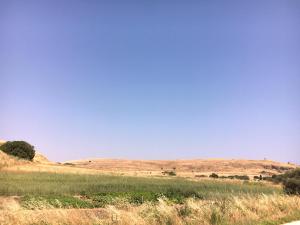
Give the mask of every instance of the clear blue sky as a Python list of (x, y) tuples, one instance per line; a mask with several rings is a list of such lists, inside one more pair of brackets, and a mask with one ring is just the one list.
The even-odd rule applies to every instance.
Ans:
[(300, 1), (263, 0), (251, 1), (192, 1), (156, 0), (152, 1), (94, 0), (68, 1), (64, 0), (30, 1), (1, 0), (0, 8), (0, 140), (27, 140), (52, 160), (59, 161), (91, 157), (147, 159), (208, 158), (242, 158), (261, 159), (266, 158), (285, 162), (290, 161), (300, 164)]

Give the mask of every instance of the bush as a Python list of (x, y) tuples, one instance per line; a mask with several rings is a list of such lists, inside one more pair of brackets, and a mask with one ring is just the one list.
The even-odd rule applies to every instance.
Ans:
[(72, 166), (76, 165), (75, 164), (71, 163), (63, 163), (63, 165)]
[(185, 198), (190, 198), (203, 199), (203, 196), (198, 192), (194, 190), (182, 190), (178, 188), (170, 188), (165, 191), (165, 192), (161, 193), (170, 200), (176, 203), (182, 204), (183, 203)]
[[(232, 179), (246, 180), (250, 180), (249, 176), (245, 175), (231, 175), (226, 178)], [(225, 178), (227, 177), (223, 177)]]
[(263, 180), (263, 179), (262, 175), (258, 176), (254, 176), (254, 178), (252, 179), (257, 180)]
[(287, 194), (300, 194), (300, 179), (292, 178), (288, 178), (284, 183), (284, 189)]
[(291, 194), (300, 194), (300, 168), (297, 168), (297, 169), (290, 171), (289, 171), (282, 175), (277, 176), (276, 179), (277, 181), (281, 181), (283, 182), (284, 190), (286, 193)]
[(267, 176), (262, 178), (262, 179), (266, 181), (270, 181), (276, 183), (276, 181), (273, 177)]
[(272, 177), (264, 177), (263, 180), (271, 181), (278, 184), (278, 183), (282, 183), (285, 193), (290, 194), (300, 194), (300, 168), (296, 168), (296, 169), (288, 171), (286, 173), (278, 175), (272, 175)]
[(167, 174), (170, 176), (176, 176), (176, 172), (172, 171), (171, 171)]
[(216, 173), (212, 173), (209, 177), (214, 178), (218, 178), (219, 177)]
[(34, 158), (35, 154), (34, 146), (33, 146), (28, 143), (24, 141), (13, 141), (11, 142), (7, 142), (4, 144), (0, 146), (0, 150), (1, 150), (7, 154), (15, 156), (21, 158), (29, 160), (31, 160)]
[(236, 180), (237, 179), (244, 180), (250, 180), (249, 176), (245, 175), (235, 175)]
[(163, 171), (162, 173), (163, 175), (176, 176), (176, 172), (174, 171)]

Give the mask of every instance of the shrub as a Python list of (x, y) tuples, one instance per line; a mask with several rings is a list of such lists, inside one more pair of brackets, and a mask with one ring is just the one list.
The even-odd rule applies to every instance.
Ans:
[(171, 171), (167, 174), (170, 176), (176, 176), (176, 172), (172, 171)]
[(72, 163), (65, 163), (62, 165), (73, 166), (75, 165)]
[(178, 188), (168, 188), (165, 192), (161, 193), (170, 200), (176, 203), (182, 204), (183, 203), (185, 198), (190, 198), (203, 199), (203, 196), (198, 192), (194, 190), (182, 190)]
[(214, 178), (218, 178), (219, 177), (218, 174), (214, 173), (213, 173), (208, 177)]
[(256, 180), (260, 180), (260, 177), (258, 176), (254, 176), (253, 179)]
[(284, 189), (286, 193), (291, 194), (300, 194), (300, 179), (292, 178), (288, 178), (284, 183)]
[(35, 154), (34, 146), (33, 146), (28, 143), (24, 141), (14, 141), (10, 142), (7, 142), (4, 144), (0, 146), (0, 150), (10, 155), (29, 160), (31, 160), (34, 158)]
[[(250, 180), (249, 176), (245, 175), (231, 175), (226, 178), (233, 179), (246, 180)], [(255, 176), (254, 179), (256, 179)]]
[(283, 182), (284, 190), (286, 193), (291, 194), (300, 194), (300, 168), (298, 168), (292, 171), (289, 171), (282, 175), (276, 176), (276, 180), (279, 180)]
[(174, 171), (163, 171), (162, 173), (163, 175), (176, 176), (176, 172)]
[(249, 176), (245, 175), (235, 175), (236, 180), (237, 179), (244, 180), (250, 180)]
[(266, 181), (276, 182), (275, 181), (275, 179), (273, 177), (267, 176), (262, 178), (262, 179)]
[(300, 168), (296, 168), (296, 169), (288, 171), (286, 173), (278, 175), (272, 175), (272, 177), (264, 177), (263, 180), (271, 181), (275, 183), (282, 183), (284, 188), (284, 191), (288, 194), (300, 194)]
[[(262, 175), (258, 176), (254, 176), (254, 178), (252, 179), (257, 180), (263, 180), (263, 179)], [(272, 178), (274, 176), (273, 174)]]

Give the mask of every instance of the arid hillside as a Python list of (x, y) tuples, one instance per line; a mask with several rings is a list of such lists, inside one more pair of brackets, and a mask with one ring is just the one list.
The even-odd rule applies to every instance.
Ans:
[[(137, 160), (115, 159), (91, 159), (70, 161), (63, 163), (55, 163), (48, 160), (49, 159), (37, 151), (33, 161), (21, 160), (16, 157), (10, 156), (0, 151), (0, 170), (19, 171), (35, 171), (48, 172), (71, 173), (87, 173), (91, 174), (104, 173), (140, 176), (161, 176), (173, 171), (177, 176), (188, 177), (196, 177), (204, 175), (208, 175), (212, 173), (216, 173), (220, 175), (244, 175), (253, 176), (258, 175), (269, 176), (286, 172), (286, 171), (297, 167), (297, 165), (287, 163), (283, 163), (267, 160), (262, 160), (212, 159), (177, 160)], [(0, 141), (0, 145), (4, 143), (4, 141)]]
[(15, 157), (7, 155), (7, 154), (1, 151), (0, 152), (0, 170), (7, 167), (11, 167), (15, 166), (24, 165), (32, 164), (33, 163), (26, 160), (19, 159)]
[(177, 175), (188, 176), (207, 175), (213, 172), (218, 174), (231, 175), (237, 174), (238, 175), (244, 174), (252, 176), (260, 174), (270, 176), (270, 175), (282, 173), (290, 169), (296, 168), (297, 166), (293, 164), (283, 163), (266, 160), (242, 160), (210, 159), (180, 160), (134, 160), (112, 159), (88, 159), (86, 160), (80, 160), (67, 162), (68, 165), (72, 165), (75, 167), (87, 168), (110, 172), (117, 172), (133, 174), (145, 174), (160, 175), (166, 171), (175, 171)]

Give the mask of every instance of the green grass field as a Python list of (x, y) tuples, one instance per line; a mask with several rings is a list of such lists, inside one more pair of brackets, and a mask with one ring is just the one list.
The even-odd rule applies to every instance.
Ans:
[[(265, 194), (281, 193), (281, 189), (276, 187), (268, 186), (262, 183), (207, 180), (199, 181), (193, 181), (181, 178), (149, 178), (118, 176), (96, 175), (59, 174), (49, 173), (6, 173), (2, 172), (0, 175), (0, 195), (5, 196), (15, 195), (22, 196), (23, 205), (34, 202), (44, 202), (53, 206), (86, 208), (99, 207), (114, 203), (115, 199), (124, 199), (131, 203), (139, 204), (148, 201), (157, 201), (158, 198), (164, 196), (176, 203), (181, 203), (187, 198), (191, 197), (199, 199), (217, 199), (226, 198), (231, 196)], [(77, 195), (84, 196), (84, 200), (73, 197)]]
[(114, 224), (113, 217), (118, 215), (122, 224), (131, 225), (133, 220), (137, 224), (154, 224), (158, 225), (171, 224), (181, 225), (186, 224), (231, 225), (239, 224), (244, 225), (252, 225), (257, 224), (264, 225), (271, 224), (275, 225), (299, 219), (300, 217), (299, 211), (300, 201), (299, 197), (286, 195), (280, 186), (276, 186), (262, 182), (216, 179), (205, 179), (196, 181), (175, 177), (162, 178), (148, 177), (135, 177), (98, 175), (40, 173), (0, 172), (0, 196), (8, 196), (3, 198), (2, 207), (10, 201), (11, 207), (16, 207), (21, 210), (16, 211), (0, 210), (4, 224), (59, 224)]

